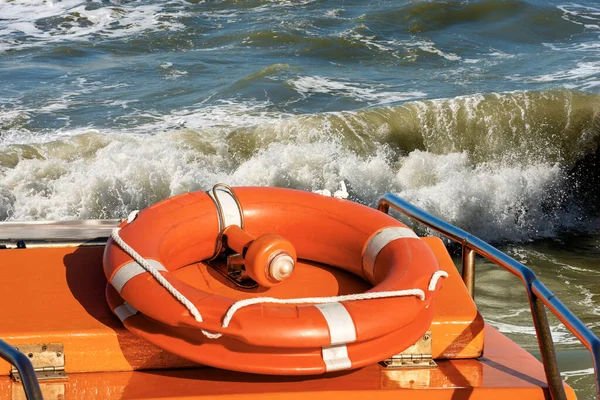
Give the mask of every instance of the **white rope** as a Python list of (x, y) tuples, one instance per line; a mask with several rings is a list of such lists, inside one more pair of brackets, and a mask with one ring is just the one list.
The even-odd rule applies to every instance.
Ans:
[[(222, 327), (227, 328), (234, 314), (240, 309), (251, 305), (263, 303), (282, 304), (321, 304), (348, 301), (365, 300), (396, 297), (417, 296), (422, 302), (425, 298), (425, 294), (420, 288), (393, 291), (379, 292), (370, 292), (358, 294), (353, 294), (329, 297), (316, 297), (289, 299), (282, 299), (267, 297), (262, 297), (240, 300), (232, 304), (228, 310), (223, 320)], [(441, 270), (437, 270), (432, 276), (428, 288), (429, 291), (434, 290), (440, 278), (444, 278), (448, 277), (448, 272)]]
[[(176, 289), (164, 276), (141, 256), (120, 237), (119, 232), (120, 228), (117, 227), (112, 230), (111, 235), (112, 239), (131, 257), (142, 267), (156, 279), (156, 281), (181, 303), (185, 306), (197, 322), (203, 322), (202, 316), (194, 304)], [(202, 329), (202, 333), (207, 337), (211, 339), (219, 338), (222, 334), (209, 332)]]
[(449, 277), (447, 272), (442, 270), (437, 270), (439, 271), (434, 272), (430, 280), (430, 282), (428, 286), (428, 290), (431, 291), (435, 290), (437, 283), (441, 277), (445, 278)]
[(418, 297), (424, 301), (425, 295), (421, 289), (410, 289), (404, 290), (381, 292), (371, 292), (359, 294), (355, 294), (327, 297), (316, 297), (289, 299), (282, 299), (267, 297), (250, 298), (235, 302), (228, 310), (223, 320), (222, 328), (227, 328), (235, 312), (244, 307), (255, 304), (263, 303), (286, 304), (321, 304), (348, 301), (376, 299), (393, 297), (414, 296)]
[(139, 210), (134, 210), (128, 215), (127, 220), (127, 222), (128, 224), (132, 222), (136, 219), (139, 214)]

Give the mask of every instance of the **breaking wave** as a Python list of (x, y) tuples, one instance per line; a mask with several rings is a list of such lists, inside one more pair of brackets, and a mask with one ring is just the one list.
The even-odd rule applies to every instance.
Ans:
[(372, 205), (386, 192), (394, 192), (441, 217), (489, 240), (528, 240), (556, 235), (560, 231), (589, 229), (583, 216), (595, 207), (599, 177), (596, 166), (600, 136), (598, 118), (600, 96), (565, 90), (534, 92), (495, 93), (446, 99), (407, 102), (400, 106), (375, 108), (351, 112), (293, 115), (269, 111), (267, 104), (226, 104), (176, 112), (130, 129), (80, 129), (39, 136), (37, 143), (27, 129), (27, 115), (13, 111), (0, 133), (0, 220), (111, 218), (122, 217), (130, 211), (183, 192), (207, 189), (216, 183), (293, 187), (308, 190), (335, 189), (340, 180), (346, 180), (353, 200)]

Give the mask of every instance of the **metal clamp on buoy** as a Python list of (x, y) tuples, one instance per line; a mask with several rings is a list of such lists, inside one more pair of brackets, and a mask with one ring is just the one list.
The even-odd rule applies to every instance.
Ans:
[(227, 265), (233, 267), (242, 261), (246, 272), (254, 281), (264, 287), (271, 287), (280, 283), (291, 276), (297, 259), (296, 251), (292, 244), (287, 240), (280, 236), (275, 234), (264, 234), (256, 238), (251, 235), (236, 225), (231, 225), (224, 230), (222, 234), (224, 245), (228, 248), (234, 251), (239, 255), (229, 256)]
[(256, 238), (244, 230), (244, 216), (241, 204), (235, 193), (229, 186), (222, 184), (216, 184), (208, 194), (213, 200), (218, 213), (220, 232), (217, 238), (216, 251), (212, 259), (208, 260), (209, 265), (218, 271), (240, 288), (249, 289), (255, 288), (257, 284), (266, 287), (271, 287), (280, 283), (289, 277), (293, 271), (297, 258), (295, 249), (289, 241), (278, 235), (270, 233), (264, 234)]

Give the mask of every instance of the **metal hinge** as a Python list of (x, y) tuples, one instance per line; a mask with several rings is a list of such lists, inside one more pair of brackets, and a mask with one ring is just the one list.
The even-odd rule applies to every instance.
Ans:
[[(66, 374), (64, 369), (65, 364), (64, 347), (62, 343), (50, 343), (46, 344), (21, 344), (14, 347), (27, 356), (32, 364), (38, 380), (62, 379), (66, 379)], [(14, 366), (11, 370), (11, 376), (15, 381), (20, 382), (21, 378), (19, 373)]]
[(432, 343), (431, 332), (427, 331), (416, 343), (405, 350), (403, 352), (393, 356), (381, 362), (380, 364), (387, 368), (433, 368), (438, 366), (432, 358)]

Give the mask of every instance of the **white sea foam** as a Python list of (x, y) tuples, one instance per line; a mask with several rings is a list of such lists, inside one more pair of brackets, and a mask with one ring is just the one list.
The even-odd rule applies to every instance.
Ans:
[(490, 56), (498, 58), (507, 59), (513, 58), (516, 56), (513, 54), (508, 54), (501, 51), (495, 51), (491, 53), (489, 53), (489, 57)]
[(353, 28), (340, 33), (340, 36), (343, 37), (349, 38), (354, 41), (362, 43), (369, 47), (379, 49), (377, 50), (383, 51), (393, 56), (397, 57), (394, 50), (393, 42), (386, 40), (379, 39), (376, 35), (365, 34), (362, 32), (369, 32), (369, 28), (363, 24), (361, 24)]
[(153, 118), (157, 121), (150, 126), (146, 125), (134, 129), (141, 132), (171, 129), (174, 127), (182, 127), (197, 130), (205, 130), (213, 128), (221, 128), (224, 135), (229, 131), (240, 128), (264, 125), (269, 125), (280, 122), (284, 119), (288, 118), (292, 115), (273, 111), (270, 111), (268, 102), (253, 101), (239, 102), (231, 100), (219, 100), (213, 105), (204, 106), (201, 104), (185, 109), (174, 111), (167, 115), (145, 115)]
[(597, 76), (600, 72), (600, 61), (592, 61), (590, 62), (580, 62), (573, 68), (564, 71), (560, 71), (555, 73), (542, 75), (538, 77), (529, 78), (528, 80), (534, 82), (549, 82), (567, 80), (573, 80), (578, 81), (590, 77)]
[(445, 52), (437, 48), (434, 42), (427, 40), (423, 41), (410, 42), (409, 46), (413, 46), (418, 48), (423, 51), (438, 55), (448, 60), (453, 61), (459, 61), (463, 58), (451, 52)]
[(510, 310), (505, 313), (499, 313), (495, 314), (495, 318), (497, 318), (501, 320), (505, 320), (509, 318), (518, 317), (524, 315), (529, 316), (531, 312), (532, 311), (528, 308), (518, 308), (520, 309)]
[(556, 216), (556, 221), (551, 221), (540, 200), (548, 197), (549, 192), (564, 179), (560, 165), (543, 164), (525, 165), (505, 165), (496, 163), (473, 165), (466, 153), (453, 153), (438, 155), (417, 150), (411, 153), (404, 159), (397, 173), (397, 179), (402, 187), (402, 196), (407, 200), (485, 239), (498, 240), (532, 237), (550, 237), (555, 235), (557, 229), (571, 222), (571, 217), (567, 214)]
[[(597, 78), (600, 73), (600, 61), (590, 61), (586, 62), (579, 62), (571, 68), (566, 70), (545, 74), (538, 76), (509, 76), (508, 78), (512, 80), (521, 81), (528, 83), (540, 83), (561, 82), (562, 86), (568, 89), (588, 90), (596, 88), (600, 86), (600, 79)], [(566, 51), (571, 48), (561, 50)]]
[[(501, 332), (507, 334), (525, 335), (535, 338), (536, 336), (536, 332), (534, 327), (529, 325), (527, 326), (518, 325), (499, 321), (495, 319), (487, 319), (485, 320)], [(558, 325), (550, 326), (551, 334), (553, 341), (564, 345), (579, 343), (579, 341), (570, 334), (562, 324)]]
[(591, 367), (590, 368), (580, 369), (581, 370), (567, 371), (561, 372), (561, 376), (567, 380), (569, 380), (565, 378), (574, 377), (588, 375), (593, 375), (594, 373), (594, 369), (595, 368)]
[(581, 25), (588, 29), (595, 30), (600, 30), (600, 8), (576, 4), (572, 3), (573, 4), (560, 5), (556, 7), (563, 12), (563, 19), (576, 24)]
[[(320, 125), (308, 126), (300, 119), (264, 111), (260, 104), (231, 104), (194, 110), (183, 110), (168, 116), (146, 115), (155, 120), (146, 126), (119, 132), (96, 132), (84, 129), (59, 131), (54, 136), (26, 137), (26, 131), (2, 136), (0, 153), (13, 152), (11, 144), (29, 143), (41, 157), (21, 158), (17, 166), (0, 171), (0, 188), (13, 194), (14, 198), (4, 208), (2, 219), (54, 219), (120, 217), (132, 210), (186, 191), (204, 189), (219, 181), (234, 185), (261, 185), (294, 187), (309, 190), (323, 189), (336, 190), (339, 181), (345, 179), (353, 198), (372, 205), (386, 192), (393, 192), (427, 210), (487, 240), (524, 240), (555, 235), (557, 229), (569, 222), (569, 213), (549, 217), (541, 208), (540, 203), (562, 178), (560, 167), (552, 165), (506, 166), (495, 164), (473, 165), (465, 153), (436, 154), (414, 151), (396, 161), (393, 153), (380, 145), (376, 151), (361, 155), (337, 138), (327, 118)], [(241, 159), (234, 152), (238, 151), (227, 134), (238, 129), (251, 129), (249, 135), (273, 132), (281, 137)], [(149, 136), (148, 132), (165, 132)]]
[(165, 77), (167, 79), (177, 79), (188, 74), (188, 72), (183, 70), (179, 70), (173, 67), (173, 65), (170, 61), (159, 66), (161, 69), (162, 73)]
[[(521, 338), (516, 340), (521, 344), (530, 347), (537, 347), (537, 338), (535, 327), (531, 325), (529, 317), (528, 320), (527, 325), (522, 325), (508, 322), (498, 315), (494, 315), (493, 319), (486, 318), (486, 322), (489, 323), (501, 332), (510, 335), (514, 335)], [(574, 346), (580, 346), (581, 343), (563, 324), (559, 323), (555, 325), (550, 324), (550, 331), (554, 343), (562, 348), (571, 348)]]
[(294, 7), (294, 8), (303, 6), (311, 4), (316, 2), (318, 0), (268, 0), (269, 5), (272, 7), (283, 7), (285, 8)]
[(0, 109), (0, 128), (4, 128), (8, 125), (18, 123), (19, 121), (23, 121), (30, 120), (31, 116), (29, 110), (18, 109), (4, 110)]
[(307, 96), (318, 93), (335, 95), (341, 97), (345, 97), (368, 102), (371, 104), (382, 104), (398, 102), (414, 99), (424, 98), (426, 93), (419, 91), (398, 92), (381, 90), (384, 85), (374, 85), (368, 86), (363, 84), (348, 82), (317, 76), (303, 76), (289, 80), (286, 82), (301, 94)]
[[(215, 144), (216, 152), (200, 153), (197, 147), (205, 145), (201, 137), (190, 134), (183, 143), (180, 135), (165, 134), (142, 138), (129, 135), (112, 135), (88, 133), (86, 138), (79, 137), (82, 146), (87, 146), (87, 156), (72, 158), (78, 150), (74, 146), (56, 147), (49, 143), (36, 149), (43, 158), (22, 159), (17, 168), (5, 170), (1, 175), (0, 192), (13, 194), (3, 212), (4, 216), (14, 220), (119, 217), (136, 208), (142, 208), (156, 201), (182, 192), (207, 189), (217, 182), (225, 182), (232, 185), (259, 185), (299, 187), (309, 190), (336, 185), (342, 176), (350, 176), (348, 183), (356, 185), (358, 194), (367, 188), (370, 193), (380, 193), (388, 187), (394, 174), (377, 172), (386, 169), (384, 158), (376, 156), (366, 160), (351, 153), (339, 144), (329, 142), (304, 145), (274, 143), (239, 165), (232, 162), (226, 147)], [(364, 187), (358, 182), (368, 182), (369, 188)]]
[(332, 9), (325, 11), (324, 15), (331, 18), (339, 18), (340, 12), (342, 10), (338, 9)]
[[(0, 158), (6, 151), (21, 157), (17, 166), (0, 171), (0, 187), (15, 194), (4, 214), (4, 218), (18, 219), (115, 217), (148, 203), (189, 190), (203, 189), (217, 182), (297, 187), (309, 190), (323, 189), (336, 190), (338, 181), (345, 179), (354, 199), (373, 205), (383, 193), (392, 192), (484, 239), (516, 241), (555, 236), (557, 231), (572, 226), (575, 216), (569, 208), (553, 208), (555, 193), (565, 178), (561, 165), (536, 162), (518, 163), (490, 162), (476, 163), (464, 152), (440, 154), (416, 150), (402, 155), (377, 142), (377, 126), (352, 112), (300, 116), (277, 112), (269, 102), (209, 100), (208, 105), (200, 104), (164, 115), (155, 111), (130, 108), (127, 115), (120, 118), (122, 124), (132, 121), (129, 128), (116, 131), (104, 130), (94, 132), (85, 127), (74, 129), (67, 125), (50, 133), (31, 133), (26, 128), (30, 110), (4, 112), (0, 117), (5, 128), (0, 136)], [(307, 95), (329, 91), (372, 101), (381, 101), (390, 94), (384, 90), (354, 83), (317, 78), (289, 82)], [(468, 115), (485, 97), (471, 96), (456, 103), (468, 101), (460, 118), (480, 118)], [(19, 156), (14, 145), (29, 144), (43, 157), (30, 158)], [(452, 119), (440, 101), (429, 101), (422, 107), (441, 107), (438, 113)], [(160, 184), (141, 184), (149, 174), (161, 177)], [(122, 194), (119, 205), (111, 208), (115, 191)], [(81, 90), (97, 90), (96, 86), (81, 81)], [(73, 148), (66, 157), (53, 148)], [(174, 65), (164, 64), (161, 69), (170, 70)], [(90, 154), (90, 146), (101, 146)]]
[[(400, 51), (404, 50), (417, 49), (429, 53), (434, 54), (451, 61), (459, 61), (463, 58), (452, 52), (446, 52), (439, 49), (433, 41), (413, 38), (412, 40), (390, 40), (381, 38), (374, 34), (367, 34), (371, 32), (366, 25), (362, 24), (347, 31), (345, 31), (340, 34), (341, 37), (346, 37), (363, 44), (371, 48), (375, 48), (387, 55), (397, 58), (402, 58)], [(408, 55), (407, 59), (414, 59), (414, 55)]]
[(597, 53), (600, 49), (600, 41), (596, 42), (572, 43), (565, 44), (547, 43), (542, 43), (542, 45), (554, 51), (563, 52), (567, 51), (586, 52), (593, 52)]
[(561, 272), (562, 270), (575, 272), (586, 277), (593, 276), (600, 276), (600, 270), (595, 270), (592, 268), (586, 268), (579, 266), (573, 265), (570, 263), (564, 262), (557, 258), (552, 254), (550, 254), (527, 248), (517, 247), (509, 249), (509, 254), (518, 261), (524, 264), (530, 263), (532, 259), (538, 262), (542, 261), (546, 264), (550, 264), (553, 271)]
[[(90, 2), (78, 0), (66, 0), (58, 2), (44, 1), (15, 0), (8, 2), (0, 2), (0, 53), (9, 49), (20, 49), (36, 46), (40, 43), (53, 43), (67, 41), (86, 41), (97, 36), (116, 38), (136, 35), (144, 32), (160, 30), (179, 30), (185, 27), (178, 19), (188, 14), (176, 9), (178, 5), (176, 1), (152, 4), (141, 4), (135, 3), (106, 5), (100, 0)], [(52, 24), (44, 24), (42, 30), (40, 22), (51, 19), (59, 21)], [(27, 40), (18, 39), (18, 34), (26, 34)], [(172, 8), (167, 12), (163, 10), (168, 4)]]
[(578, 293), (578, 298), (577, 303), (585, 309), (590, 310), (597, 315), (597, 311), (600, 309), (600, 305), (596, 302), (594, 298), (599, 296), (591, 291), (583, 285), (574, 285)]

